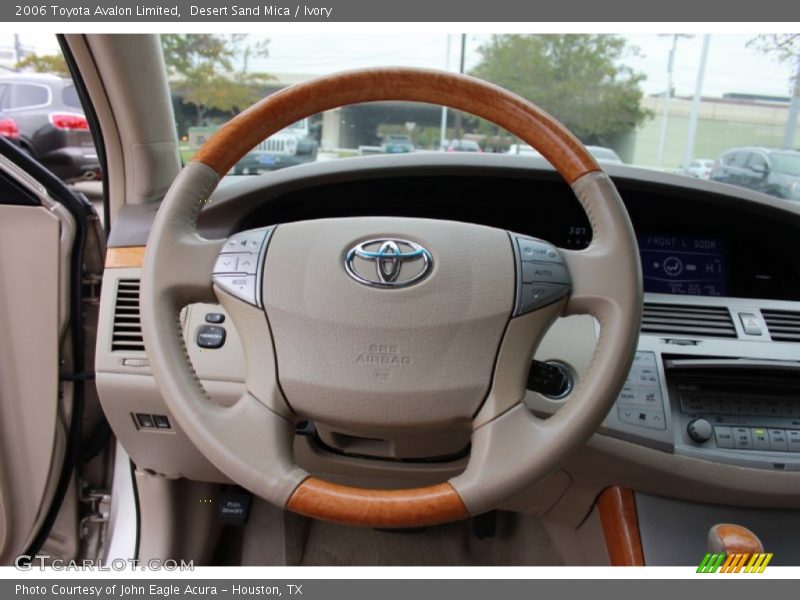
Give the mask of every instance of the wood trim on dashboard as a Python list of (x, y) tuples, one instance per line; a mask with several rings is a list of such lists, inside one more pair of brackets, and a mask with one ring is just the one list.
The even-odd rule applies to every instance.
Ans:
[(417, 527), (464, 519), (470, 516), (460, 496), (448, 482), (421, 488), (394, 490), (364, 489), (327, 482), (311, 476), (301, 483), (289, 499), (286, 507), (293, 512), (320, 519), (360, 526), (390, 528)]
[(106, 253), (105, 268), (141, 268), (144, 260), (145, 246), (132, 246), (130, 247), (114, 247), (108, 248)]
[(222, 177), (248, 152), (264, 139), (304, 117), (350, 104), (380, 101), (404, 101), (440, 104), (482, 117), (514, 133), (541, 153), (570, 184), (587, 173), (602, 170), (595, 159), (567, 128), (547, 113), (528, 101), (500, 87), (476, 78), (439, 71), (405, 68), (383, 68), (350, 71), (317, 78), (286, 88), (268, 96), (228, 121), (198, 151), (192, 159), (211, 167)]
[(603, 490), (597, 501), (597, 505), (602, 526), (611, 566), (644, 566), (644, 559), (634, 495), (632, 489), (613, 486)]

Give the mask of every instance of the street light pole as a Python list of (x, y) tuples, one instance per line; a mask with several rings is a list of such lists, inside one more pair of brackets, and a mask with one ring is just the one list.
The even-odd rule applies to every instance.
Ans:
[(702, 95), (702, 91), (706, 68), (710, 38), (710, 34), (705, 34), (703, 38), (703, 43), (694, 96), (692, 106), (682, 168), (683, 173), (688, 173), (688, 168), (691, 161), (694, 148), (697, 128), (697, 124)]
[(662, 164), (666, 138), (668, 121), (669, 105), (672, 91), (673, 81), (673, 76), (674, 60), (678, 39), (682, 37), (690, 38), (692, 35), (680, 34), (671, 34), (672, 40), (672, 45), (669, 54), (667, 73), (668, 73), (667, 87), (664, 94), (664, 104), (657, 158), (657, 166), (661, 166)]

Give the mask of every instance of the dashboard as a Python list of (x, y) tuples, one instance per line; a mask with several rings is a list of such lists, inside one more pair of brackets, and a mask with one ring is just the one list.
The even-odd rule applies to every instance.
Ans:
[[(571, 478), (582, 472), (600, 488), (614, 481), (654, 493), (723, 503), (732, 490), (754, 505), (768, 497), (775, 506), (796, 507), (800, 491), (800, 266), (796, 250), (800, 221), (799, 206), (730, 186), (621, 166), (608, 166), (632, 219), (639, 245), (645, 293), (645, 307), (637, 355), (625, 386), (595, 439), (610, 457), (602, 468), (587, 468), (598, 456), (590, 453), (585, 464), (569, 465)], [(571, 190), (543, 160), (525, 157), (419, 154), (316, 163), (275, 172), (264, 177), (226, 178), (198, 217), (198, 231), (208, 238), (226, 237), (238, 231), (302, 219), (349, 216), (399, 216), (457, 220), (487, 225), (546, 240), (562, 248), (584, 249), (593, 239), (589, 222)], [(169, 420), (169, 415), (154, 386), (141, 339), (125, 344), (115, 334), (120, 297), (132, 297), (138, 287), (138, 269), (116, 269), (104, 279), (97, 358), (98, 386), (114, 430), (136, 464), (172, 476), (225, 481)], [(243, 388), (244, 370), (238, 337), (219, 305), (193, 305), (183, 310), (182, 325), (190, 358), (209, 395), (222, 404), (234, 402)], [(565, 362), (577, 382), (590, 361), (598, 329), (592, 318), (572, 317), (558, 320), (538, 350), (536, 360)], [(109, 247), (144, 246), (156, 206), (127, 206), (116, 216)], [(438, 481), (464, 467), (457, 459), (451, 464), (383, 464), (379, 467), (414, 481)], [(346, 458), (305, 442), (294, 451), (328, 473), (354, 471)], [(524, 401), (543, 418), (558, 411), (565, 401), (530, 391)], [(686, 484), (688, 480), (705, 482), (702, 494)]]
[[(252, 182), (232, 184), (200, 215), (199, 228), (215, 234), (225, 225), (244, 229), (309, 218), (353, 216), (399, 216), (457, 220), (488, 225), (543, 239), (565, 249), (584, 249), (591, 241), (591, 227), (570, 188), (551, 171), (539, 171), (533, 183), (526, 172), (506, 167), (477, 175), (469, 168), (451, 168), (454, 173), (430, 174), (401, 175), (361, 173), (358, 180), (311, 182), (306, 186), (273, 196), (270, 192), (249, 191)], [(742, 202), (727, 195), (671, 186), (646, 185), (641, 179), (616, 180), (637, 233), (643, 265), (645, 291), (670, 294), (800, 300), (800, 265), (795, 259), (796, 226), (780, 216), (780, 210)], [(674, 177), (678, 182), (714, 186), (682, 177)], [(650, 172), (631, 169), (640, 177), (650, 177)], [(489, 164), (508, 165), (499, 156)], [(239, 216), (234, 224), (231, 211)]]

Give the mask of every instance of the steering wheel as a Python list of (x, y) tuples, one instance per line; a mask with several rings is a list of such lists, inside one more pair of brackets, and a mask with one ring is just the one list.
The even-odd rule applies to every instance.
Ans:
[[(553, 471), (569, 452), (585, 442), (602, 422), (623, 384), (634, 356), (641, 316), (642, 286), (636, 239), (625, 208), (612, 182), (577, 138), (553, 118), (523, 98), (475, 78), (414, 68), (352, 71), (311, 80), (268, 96), (234, 118), (209, 139), (174, 181), (158, 212), (147, 245), (141, 280), (141, 321), (146, 348), (157, 385), (173, 417), (200, 451), (229, 478), (273, 504), (310, 517), (373, 527), (412, 527), (457, 520), (488, 511)], [(483, 117), (517, 135), (547, 158), (571, 187), (586, 212), (593, 231), (592, 244), (580, 251), (561, 249), (543, 241), (494, 228), (458, 222), (408, 218), (354, 218), (308, 220), (241, 232), (226, 240), (206, 240), (196, 232), (196, 217), (223, 175), (257, 143), (303, 117), (353, 103), (389, 100), (414, 101), (445, 105)], [(292, 454), (296, 424), (308, 420), (356, 448), (381, 447), (392, 458), (438, 456), (468, 446), (467, 468), (445, 483), (409, 489), (368, 489), (327, 482), (296, 466)], [(591, 314), (599, 321), (599, 335), (589, 368), (560, 411), (546, 420), (534, 416), (523, 403), (532, 355), (546, 330), (559, 315)], [(233, 406), (218, 406), (207, 396), (189, 361), (178, 320), (181, 308), (192, 302), (216, 302), (223, 304), (241, 336), (246, 366), (246, 390)]]

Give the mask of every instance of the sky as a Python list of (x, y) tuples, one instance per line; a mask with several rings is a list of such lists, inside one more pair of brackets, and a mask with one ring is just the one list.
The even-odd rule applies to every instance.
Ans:
[[(460, 35), (450, 35), (450, 52), (448, 57), (448, 38), (446, 34), (415, 33), (377, 34), (330, 33), (326, 34), (267, 34), (254, 37), (269, 37), (269, 55), (264, 61), (254, 61), (252, 68), (275, 74), (326, 74), (350, 68), (396, 65), (458, 70), (460, 47)], [(764, 55), (746, 45), (753, 35), (716, 33), (711, 36), (703, 95), (715, 97), (728, 92), (784, 96), (789, 94), (793, 66)], [(638, 47), (638, 55), (630, 55), (626, 63), (647, 76), (642, 88), (646, 94), (664, 93), (667, 83), (667, 66), (672, 37), (649, 34), (626, 34), (626, 38), (630, 45)], [(702, 46), (702, 34), (679, 39), (676, 52), (673, 79), (675, 94), (690, 97), (694, 92)], [(21, 43), (33, 46), (40, 53), (56, 52), (59, 48), (53, 35), (21, 33)], [(487, 38), (487, 34), (467, 34), (465, 65), (467, 71), (480, 60), (479, 47)], [(13, 34), (0, 33), (0, 47), (13, 44)]]

